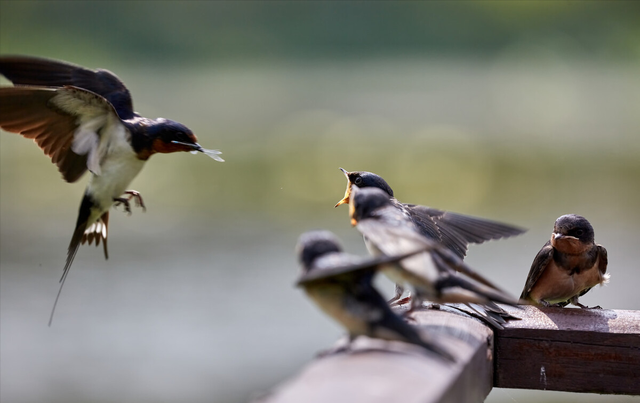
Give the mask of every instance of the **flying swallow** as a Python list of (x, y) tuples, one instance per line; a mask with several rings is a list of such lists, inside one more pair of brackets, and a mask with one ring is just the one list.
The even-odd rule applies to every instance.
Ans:
[[(485, 219), (460, 214), (419, 205), (402, 203), (395, 198), (393, 190), (383, 178), (373, 173), (364, 171), (356, 171), (350, 172), (340, 168), (347, 179), (347, 187), (343, 199), (338, 202), (335, 207), (349, 202), (353, 184), (362, 189), (371, 187), (380, 189), (386, 193), (393, 206), (404, 214), (415, 226), (424, 237), (436, 241), (447, 248), (462, 260), (466, 255), (468, 244), (473, 243), (479, 244), (489, 240), (494, 240), (523, 234), (526, 230), (514, 226)], [(393, 301), (399, 299), (404, 290), (398, 286)]]
[(149, 119), (134, 112), (130, 93), (117, 76), (104, 69), (91, 70), (64, 62), (25, 56), (1, 56), (0, 61), (0, 73), (16, 86), (0, 88), (0, 128), (33, 140), (56, 165), (66, 182), (76, 182), (88, 169), (92, 174), (82, 199), (76, 224), (69, 246), (58, 295), (51, 314), (50, 324), (63, 285), (80, 244), (103, 243), (104, 255), (108, 258), (107, 245), (109, 210), (112, 205), (123, 203), (127, 212), (131, 212), (129, 202), (133, 197), (139, 206), (145, 207), (139, 192), (126, 189), (152, 154), (159, 153), (170, 153), (182, 151), (202, 152), (221, 162), (218, 150), (207, 150), (201, 147), (192, 131), (180, 123), (163, 118)]
[(362, 234), (368, 249), (375, 256), (391, 256), (398, 255), (423, 247), (426, 251), (411, 257), (407, 258), (394, 265), (388, 265), (382, 271), (397, 284), (402, 285), (408, 283), (414, 288), (415, 294), (412, 300), (412, 310), (424, 299), (438, 303), (458, 303), (491, 305), (495, 302), (516, 305), (517, 301), (464, 263), (461, 258), (438, 242), (423, 236), (416, 224), (401, 210), (396, 208), (386, 192), (374, 187), (361, 189), (352, 184), (349, 209), (351, 221)]
[(363, 258), (345, 253), (334, 235), (327, 231), (313, 231), (301, 235), (297, 244), (298, 255), (303, 271), (297, 283), (322, 310), (342, 325), (348, 331), (350, 343), (357, 337), (362, 335), (383, 340), (400, 341), (420, 346), (450, 361), (454, 361), (453, 357), (426, 334), (417, 330), (392, 311), (382, 295), (372, 286), (372, 280), (377, 270), (388, 264), (393, 264), (405, 258), (421, 252), (422, 248), (395, 256), (385, 256), (374, 258)]
[(542, 248), (535, 257), (526, 280), (520, 299), (545, 306), (554, 306), (563, 307), (570, 303), (583, 308), (589, 308), (578, 302), (578, 298), (587, 293), (593, 286), (605, 284), (609, 281), (610, 274), (606, 272), (608, 260), (606, 248), (594, 242), (594, 229), (587, 219), (579, 215), (569, 214), (560, 217), (556, 220), (551, 238)]

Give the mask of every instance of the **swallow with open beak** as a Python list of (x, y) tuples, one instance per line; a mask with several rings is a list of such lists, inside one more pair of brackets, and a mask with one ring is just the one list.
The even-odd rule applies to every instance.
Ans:
[[(0, 126), (3, 130), (16, 133), (33, 140), (56, 165), (66, 182), (76, 182), (88, 169), (92, 174), (82, 199), (76, 224), (69, 246), (60, 286), (61, 290), (80, 244), (103, 243), (104, 255), (108, 258), (107, 245), (109, 210), (114, 204), (124, 204), (126, 211), (131, 212), (129, 201), (134, 198), (138, 206), (145, 207), (139, 192), (126, 189), (152, 154), (186, 151), (204, 153), (219, 161), (223, 161), (218, 155), (220, 151), (203, 149), (197, 142), (196, 136), (183, 124), (163, 118), (149, 119), (134, 112), (131, 95), (125, 86), (116, 75), (104, 69), (92, 70), (64, 62), (25, 56), (1, 56), (0, 61), (0, 73), (16, 86), (0, 88)], [(51, 317), (60, 294), (59, 290)]]
[(422, 248), (395, 256), (383, 256), (375, 258), (363, 258), (344, 253), (337, 238), (329, 231), (311, 231), (300, 236), (297, 247), (298, 255), (303, 271), (297, 283), (322, 310), (342, 325), (348, 331), (350, 344), (358, 335), (392, 341), (400, 341), (420, 346), (448, 360), (453, 361), (452, 356), (441, 347), (424, 332), (420, 332), (408, 324), (399, 316), (393, 312), (380, 293), (374, 288), (372, 281), (376, 271), (385, 265), (392, 264), (421, 252)]
[(586, 293), (595, 286), (604, 284), (609, 281), (610, 274), (606, 272), (608, 260), (606, 248), (594, 242), (594, 229), (587, 219), (581, 216), (573, 214), (560, 216), (556, 221), (553, 232), (550, 239), (537, 254), (529, 271), (526, 282), (520, 298), (526, 301), (545, 306), (552, 306), (563, 307), (570, 303), (583, 308), (589, 308), (579, 302), (578, 298)]
[(380, 189), (385, 192), (390, 199), (393, 206), (404, 213), (415, 225), (421, 234), (440, 243), (449, 249), (459, 257), (464, 258), (467, 252), (468, 244), (473, 243), (479, 244), (491, 240), (495, 240), (522, 234), (527, 230), (514, 226), (485, 219), (460, 214), (419, 205), (402, 203), (395, 198), (393, 190), (383, 178), (373, 173), (364, 171), (357, 171), (349, 172), (340, 167), (348, 181), (344, 197), (334, 207), (350, 202), (352, 185), (356, 184), (360, 189), (371, 187)]
[(438, 242), (423, 236), (417, 226), (405, 213), (394, 206), (387, 193), (375, 187), (360, 189), (357, 185), (352, 185), (349, 206), (351, 222), (363, 236), (368, 249), (374, 256), (394, 256), (423, 247), (426, 251), (384, 268), (383, 272), (397, 284), (409, 284), (413, 287), (412, 310), (425, 299), (438, 303), (459, 303), (489, 305), (496, 303), (516, 305), (517, 301), (464, 263), (461, 258)]

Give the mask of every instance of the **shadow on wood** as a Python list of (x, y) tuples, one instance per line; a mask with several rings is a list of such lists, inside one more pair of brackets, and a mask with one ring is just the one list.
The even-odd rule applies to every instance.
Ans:
[(492, 342), (492, 331), (476, 320), (451, 313), (439, 311), (425, 311), (413, 314), (419, 327), (438, 337), (438, 341), (457, 358), (455, 363), (450, 363), (416, 346), (395, 342), (386, 342), (364, 338), (357, 339), (352, 352), (335, 354), (316, 359), (308, 365), (294, 378), (286, 382), (259, 401), (274, 403), (327, 402), (400, 402), (407, 403), (450, 402), (482, 402), (490, 391), (493, 383)]
[(260, 400), (268, 403), (330, 402), (334, 403), (385, 402), (421, 403), (436, 402), (482, 402), (493, 387), (539, 389), (610, 394), (640, 394), (640, 311), (557, 308), (542, 308), (526, 306), (522, 309), (503, 307), (522, 320), (509, 321), (502, 330), (492, 330), (475, 319), (449, 311), (435, 310), (421, 311), (413, 314), (418, 326), (439, 337), (438, 341), (458, 359), (455, 364), (444, 361), (418, 347), (401, 343), (360, 338), (356, 341), (353, 352), (330, 355), (314, 360), (295, 377), (281, 385)]

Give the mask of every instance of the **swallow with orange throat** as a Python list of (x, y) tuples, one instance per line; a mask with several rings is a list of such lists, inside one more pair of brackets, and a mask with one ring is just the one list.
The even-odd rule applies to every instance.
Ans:
[[(515, 306), (518, 300), (512, 297), (467, 265), (462, 259), (438, 242), (422, 235), (418, 227), (400, 210), (395, 207), (388, 196), (383, 190), (373, 187), (360, 189), (357, 185), (352, 185), (349, 209), (352, 224), (362, 234), (368, 249), (374, 256), (392, 256), (399, 255), (424, 247), (425, 252), (402, 260), (394, 265), (388, 265), (381, 271), (399, 286), (410, 284), (414, 290), (410, 311), (420, 306), (424, 300), (441, 303), (479, 304), (484, 313), (490, 316), (487, 311), (493, 306), (502, 309), (495, 303), (502, 303)], [(501, 320), (485, 319), (496, 327), (500, 327)]]
[(143, 117), (134, 111), (131, 95), (123, 83), (115, 74), (103, 69), (92, 70), (64, 62), (27, 56), (1, 56), (0, 71), (15, 86), (0, 88), (0, 127), (5, 131), (17, 133), (33, 140), (57, 166), (65, 181), (74, 183), (89, 169), (91, 176), (80, 205), (78, 217), (69, 246), (60, 286), (50, 317), (50, 326), (60, 293), (80, 244), (103, 244), (104, 256), (108, 258), (107, 246), (109, 210), (114, 204), (123, 204), (127, 212), (131, 213), (130, 200), (135, 199), (136, 204), (145, 208), (140, 193), (126, 189), (152, 154), (188, 151), (193, 153), (202, 152), (221, 162), (218, 150), (208, 150), (201, 147), (192, 131), (180, 123), (163, 118), (151, 119)]
[[(367, 188), (377, 188), (383, 191), (391, 201), (391, 205), (405, 215), (409, 221), (413, 223), (423, 236), (439, 243), (448, 249), (461, 259), (464, 259), (469, 243), (479, 244), (486, 241), (506, 238), (524, 233), (526, 230), (512, 225), (442, 210), (420, 205), (403, 203), (397, 200), (391, 187), (383, 178), (376, 174), (364, 171), (354, 171), (350, 172), (340, 168), (347, 179), (347, 186), (344, 197), (334, 207), (349, 203), (353, 184), (362, 189)], [(399, 299), (403, 292), (402, 287), (397, 287), (394, 299)]]
[(573, 214), (560, 216), (556, 221), (551, 237), (542, 248), (535, 257), (527, 277), (526, 282), (520, 298), (525, 301), (544, 306), (564, 307), (570, 303), (583, 308), (589, 308), (579, 302), (578, 298), (587, 293), (593, 286), (606, 284), (609, 280), (610, 275), (607, 271), (608, 258), (606, 249), (601, 245), (595, 243), (595, 236), (593, 227), (587, 219), (581, 216)]

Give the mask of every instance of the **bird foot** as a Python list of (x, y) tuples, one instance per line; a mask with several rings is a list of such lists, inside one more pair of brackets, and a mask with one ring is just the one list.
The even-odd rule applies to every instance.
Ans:
[(591, 307), (587, 306), (577, 302), (573, 303), (573, 304), (581, 308), (582, 309), (603, 309), (602, 307), (598, 305)]
[(539, 302), (542, 306), (547, 307), (557, 307), (562, 308), (567, 304), (558, 303), (552, 304), (544, 300), (540, 300)]
[(118, 205), (123, 204), (126, 211), (130, 216), (132, 212), (130, 202), (132, 199), (135, 201), (136, 207), (141, 207), (143, 210), (143, 212), (146, 212), (146, 207), (140, 193), (134, 190), (128, 190), (123, 193), (130, 196), (125, 198), (124, 197), (114, 198), (115, 206), (120, 206)]
[(400, 306), (408, 303), (411, 302), (411, 296), (406, 297), (401, 299), (391, 300), (389, 302), (391, 307), (392, 306)]
[(574, 305), (579, 307), (582, 309), (601, 309), (603, 308), (599, 306), (589, 307), (580, 303), (579, 304), (578, 297), (573, 297), (569, 302)]

